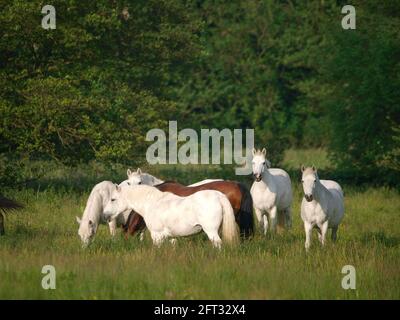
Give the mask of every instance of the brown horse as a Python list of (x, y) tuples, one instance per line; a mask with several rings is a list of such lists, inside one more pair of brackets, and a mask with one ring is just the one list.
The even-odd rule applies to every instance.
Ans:
[(6, 213), (6, 211), (11, 210), (15, 210), (23, 208), (23, 206), (15, 201), (11, 200), (0, 195), (0, 235), (2, 235), (5, 233), (4, 222), (4, 217), (3, 213)]
[[(239, 226), (241, 235), (246, 238), (253, 234), (254, 229), (253, 214), (253, 204), (251, 194), (245, 185), (239, 182), (233, 181), (216, 181), (197, 186), (190, 187), (174, 182), (168, 181), (155, 186), (158, 190), (165, 192), (170, 192), (179, 196), (185, 197), (195, 193), (195, 192), (203, 190), (214, 190), (219, 191), (226, 195), (232, 206), (235, 216), (236, 222)], [(145, 225), (143, 219), (139, 214), (131, 213), (127, 223), (123, 228), (125, 232), (132, 235), (139, 231), (144, 229)]]

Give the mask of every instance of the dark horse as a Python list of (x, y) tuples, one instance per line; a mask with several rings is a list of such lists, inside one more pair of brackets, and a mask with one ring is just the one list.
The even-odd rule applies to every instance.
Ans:
[(7, 213), (5, 212), (9, 210), (14, 210), (23, 208), (24, 207), (20, 204), (12, 200), (6, 198), (0, 195), (0, 235), (2, 235), (5, 233), (4, 222), (4, 217), (3, 213)]
[[(158, 190), (165, 192), (170, 192), (179, 196), (185, 197), (195, 193), (195, 192), (203, 190), (214, 190), (219, 191), (226, 195), (232, 206), (235, 216), (236, 222), (239, 227), (241, 236), (247, 238), (252, 235), (254, 230), (253, 213), (253, 204), (251, 194), (245, 185), (239, 182), (233, 181), (216, 181), (192, 187), (183, 185), (176, 182), (168, 181), (155, 186)], [(126, 233), (132, 235), (146, 227), (143, 219), (139, 214), (131, 213), (127, 223), (123, 228)]]

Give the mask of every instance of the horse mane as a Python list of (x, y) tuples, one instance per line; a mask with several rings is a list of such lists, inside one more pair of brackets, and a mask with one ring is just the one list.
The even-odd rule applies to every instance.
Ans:
[[(90, 218), (93, 219), (94, 217), (99, 220), (101, 220), (101, 216), (103, 207), (102, 195), (99, 192), (115, 185), (112, 182), (108, 181), (104, 181), (100, 183), (99, 183), (93, 187), (86, 203), (86, 204), (82, 217), (82, 219), (86, 218)], [(97, 223), (99, 221), (93, 221)]]
[(21, 204), (15, 201), (2, 196), (1, 194), (0, 196), (0, 209), (4, 212), (8, 211), (9, 210), (16, 210), (24, 208), (25, 207)]
[(163, 186), (165, 184), (171, 183), (176, 184), (180, 184), (177, 182), (172, 180), (168, 180), (166, 181), (165, 181), (159, 184), (155, 185), (154, 186), (154, 187)]

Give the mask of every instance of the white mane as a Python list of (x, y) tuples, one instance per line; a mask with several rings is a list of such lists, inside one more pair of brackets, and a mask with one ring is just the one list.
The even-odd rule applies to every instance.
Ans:
[(130, 211), (125, 212), (116, 219), (109, 221), (106, 219), (103, 213), (106, 205), (111, 198), (111, 194), (116, 187), (114, 183), (110, 181), (104, 181), (95, 185), (88, 198), (87, 203), (82, 218), (76, 217), (79, 227), (78, 233), (82, 241), (84, 246), (88, 245), (96, 234), (99, 224), (103, 224), (108, 223), (111, 235), (115, 237), (117, 225), (125, 224), (128, 218)]

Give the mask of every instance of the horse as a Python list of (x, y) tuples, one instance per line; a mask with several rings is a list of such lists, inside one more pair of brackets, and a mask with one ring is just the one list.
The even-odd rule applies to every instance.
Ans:
[[(208, 179), (197, 183), (187, 186), (172, 181), (164, 182), (154, 186), (161, 191), (174, 193), (179, 196), (187, 196), (202, 190), (215, 190), (221, 192), (227, 196), (231, 204), (235, 214), (235, 219), (240, 229), (241, 236), (247, 238), (252, 235), (254, 227), (252, 207), (253, 207), (251, 194), (245, 185), (239, 182), (233, 181), (226, 181), (219, 179)], [(141, 219), (137, 218), (130, 223), (129, 228), (129, 232), (132, 234), (138, 231), (142, 230), (143, 224), (139, 223)], [(138, 184), (138, 181), (141, 181), (137, 174), (128, 176), (128, 184), (133, 185)], [(134, 226), (138, 223), (138, 227)]]
[(181, 197), (168, 192), (163, 192), (154, 187), (146, 185), (122, 186), (116, 185), (111, 198), (104, 210), (105, 216), (111, 219), (128, 210), (133, 210), (142, 216), (150, 233), (154, 245), (160, 246), (165, 239), (171, 237), (189, 236), (204, 231), (214, 246), (220, 249), (222, 241), (218, 233), (219, 228), (222, 226), (222, 235), (224, 242), (232, 244), (237, 242), (238, 236), (238, 232), (232, 207), (229, 201), (225, 195), (218, 191), (210, 190), (203, 190), (186, 197)]
[(4, 235), (5, 233), (4, 221), (5, 219), (5, 213), (11, 210), (16, 210), (23, 209), (23, 205), (13, 200), (7, 198), (0, 195), (0, 235)]
[(125, 229), (130, 215), (130, 211), (125, 212), (117, 217), (119, 218), (108, 221), (104, 218), (103, 211), (105, 206), (111, 198), (111, 194), (115, 187), (114, 183), (110, 181), (103, 181), (94, 186), (89, 196), (82, 218), (76, 217), (79, 227), (78, 233), (80, 237), (84, 247), (87, 247), (93, 239), (97, 231), (98, 225), (108, 223), (111, 236), (115, 237), (117, 226), (121, 226)]
[[(164, 182), (164, 181), (148, 173), (143, 173), (141, 169), (139, 168), (138, 167), (136, 171), (132, 171), (131, 169), (127, 169), (127, 175), (128, 179), (123, 181), (119, 184), (120, 186), (129, 185), (138, 185), (143, 184), (153, 186), (158, 185)], [(224, 181), (221, 179), (206, 179), (195, 183), (189, 186), (198, 186), (207, 183), (217, 181)]]
[(239, 227), (241, 236), (247, 238), (252, 235), (254, 226), (253, 221), (252, 202), (252, 198), (249, 191), (245, 185), (239, 182), (225, 180), (227, 181), (216, 181), (194, 186), (185, 186), (176, 182), (165, 182), (162, 184), (154, 186), (159, 190), (165, 192), (170, 192), (180, 196), (187, 196), (203, 190), (215, 190), (225, 194), (230, 202), (235, 214), (235, 220)]
[(290, 178), (287, 172), (278, 168), (270, 168), (271, 164), (266, 158), (266, 150), (264, 147), (262, 151), (253, 149), (252, 152), (253, 156), (252, 163), (252, 168), (255, 179), (252, 185), (250, 192), (253, 199), (254, 208), (258, 222), (266, 235), (268, 228), (268, 218), (270, 225), (271, 232), (275, 232), (278, 221), (280, 226), (284, 225), (287, 229), (291, 228), (292, 222), (291, 210), (292, 198), (293, 198)]
[[(131, 169), (127, 169), (127, 175), (128, 179), (121, 182), (118, 186), (133, 185), (139, 185), (143, 184), (152, 186), (162, 184), (164, 181), (148, 173), (144, 173), (139, 167), (136, 171), (132, 171)], [(123, 227), (123, 231), (127, 237), (128, 234), (133, 235), (138, 232), (140, 232), (140, 237), (142, 241), (144, 235), (144, 231), (146, 226), (143, 219), (140, 215), (136, 215), (135, 211), (131, 211), (126, 223)], [(215, 181), (224, 181), (221, 179), (206, 179), (189, 186), (198, 186), (207, 183)]]
[(147, 173), (143, 173), (139, 167), (136, 171), (131, 171), (131, 169), (127, 169), (127, 175), (128, 179), (120, 183), (120, 187), (126, 184), (128, 185), (132, 184), (133, 185), (138, 185), (143, 184), (152, 186), (163, 183), (164, 181), (153, 176)]
[(325, 243), (325, 239), (328, 228), (332, 229), (331, 239), (336, 242), (338, 227), (344, 215), (344, 195), (341, 187), (337, 182), (330, 180), (320, 180), (317, 173), (317, 170), (314, 166), (305, 168), (303, 165), (301, 168), (302, 176), (302, 183), (304, 194), (301, 205), (301, 216), (304, 223), (304, 227), (306, 236), (305, 246), (306, 250), (310, 249), (312, 228), (316, 227), (319, 235), (319, 240), (323, 246)]

